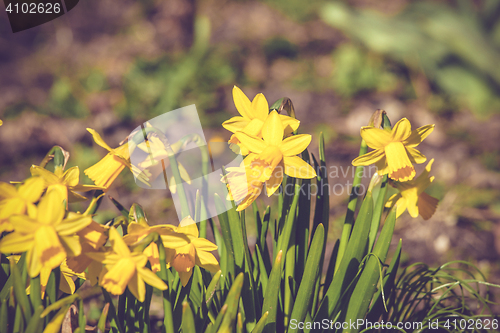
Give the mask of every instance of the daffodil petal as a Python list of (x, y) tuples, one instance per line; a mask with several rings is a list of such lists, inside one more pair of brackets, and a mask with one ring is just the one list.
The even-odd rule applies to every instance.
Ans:
[(64, 173), (62, 179), (63, 177), (62, 182), (68, 186), (74, 186), (78, 185), (79, 181), (79, 168), (80, 167), (76, 166), (69, 169)]
[(34, 246), (34, 234), (22, 234), (15, 232), (3, 237), (0, 243), (0, 252), (5, 253), (21, 253), (27, 251)]
[[(0, 182), (0, 198), (9, 198), (16, 197), (18, 194), (15, 186), (12, 185), (8, 183)], [(42, 179), (41, 181), (42, 187), (44, 183)], [(26, 183), (28, 181), (27, 179)]]
[(159, 277), (150, 270), (146, 268), (142, 268), (138, 270), (140, 276), (143, 278), (144, 282), (160, 290), (166, 290), (168, 287)]
[(431, 134), (434, 129), (435, 125), (433, 124), (431, 125), (426, 125), (416, 129), (416, 130), (412, 131), (410, 136), (405, 140), (404, 140), (403, 144), (408, 148), (414, 147), (421, 143), (429, 134)]
[(188, 271), (190, 272), (178, 272), (181, 282), (184, 288), (187, 285), (192, 275), (192, 270)]
[(197, 250), (206, 251), (212, 251), (217, 250), (218, 246), (206, 239), (202, 238), (197, 238), (192, 240), (192, 244), (194, 245)]
[[(42, 266), (51, 269), (58, 267), (64, 260), (67, 254), (55, 230), (50, 226), (43, 226), (39, 227), (35, 233), (35, 243), (34, 248), (36, 252), (36, 258), (33, 259), (41, 262)], [(35, 277), (39, 273), (31, 271), (30, 276), (33, 277), (32, 273)]]
[(112, 150), (112, 148), (108, 145), (105, 142), (102, 138), (99, 133), (97, 133), (94, 129), (88, 128), (87, 127), (87, 131), (91, 133), (96, 144), (97, 144), (103, 148), (111, 152)]
[(228, 120), (223, 123), (222, 124), (223, 128), (233, 133), (240, 131), (242, 131), (248, 124), (250, 120), (240, 116), (235, 116)]
[(395, 141), (400, 142), (405, 140), (410, 136), (411, 132), (411, 125), (408, 119), (407, 118), (403, 118), (396, 123), (392, 129), (391, 134), (391, 141)]
[(421, 193), (419, 196), (418, 201), (418, 210), (420, 214), (424, 219), (425, 220), (427, 220), (432, 217), (432, 216), (435, 212), (437, 208), (438, 202), (439, 200), (425, 193)]
[(15, 230), (19, 233), (24, 233), (26, 234), (35, 232), (38, 227), (39, 227), (39, 223), (35, 220), (25, 215), (14, 215), (16, 216), (11, 216), (9, 219), (10, 223), (13, 225)]
[(232, 91), (234, 104), (237, 110), (243, 118), (245, 118), (249, 120), (253, 119), (251, 109), (252, 109), (250, 100), (248, 98), (242, 91), (241, 89), (235, 86), (234, 86)]
[(382, 159), (385, 155), (383, 149), (377, 149), (370, 152), (360, 156), (356, 158), (352, 161), (352, 165), (355, 166), (365, 166), (370, 165), (376, 163)]
[(130, 258), (126, 258), (120, 260), (107, 271), (104, 275), (100, 282), (100, 285), (113, 295), (120, 295), (124, 292), (127, 285), (132, 278), (136, 273), (136, 267)]
[(60, 237), (61, 243), (63, 246), (68, 256), (78, 256), (81, 254), (82, 250), (81, 243), (80, 245), (79, 237), (75, 235), (71, 236), (62, 236)]
[(63, 204), (64, 197), (60, 191), (53, 189), (48, 192), (40, 201), (38, 205), (37, 218), (38, 221), (44, 224), (49, 225), (49, 224), (56, 225), (62, 220), (65, 213), (65, 208)]
[(276, 192), (283, 180), (284, 172), (284, 165), (282, 160), (279, 165), (274, 169), (272, 174), (270, 178), (266, 181), (266, 193), (268, 197), (269, 197)]
[(300, 124), (300, 121), (294, 118), (285, 115), (281, 115), (281, 113), (279, 116), (282, 122), (283, 128), (284, 128), (285, 136), (291, 134), (292, 132), (297, 130)]
[[(279, 116), (276, 111), (272, 111), (269, 115), (264, 123), (262, 130), (262, 135), (264, 142), (268, 145), (276, 146), (280, 145), (283, 139), (284, 133), (284, 129)], [(252, 152), (256, 152), (251, 149), (247, 144), (247, 146)]]
[(391, 140), (391, 132), (370, 126), (366, 126), (361, 128), (360, 132), (361, 136), (366, 143), (370, 148), (377, 149), (383, 149)]
[(209, 252), (199, 251), (198, 253), (197, 251), (196, 264), (199, 266), (213, 273), (217, 272), (217, 271), (221, 269), (215, 257), (210, 253)]
[(38, 176), (44, 179), (45, 183), (45, 187), (52, 184), (59, 183), (60, 181), (59, 177), (57, 176), (53, 173), (41, 167), (36, 165), (32, 165), (30, 168), (30, 172), (33, 177), (37, 177)]
[(27, 202), (33, 203), (37, 201), (41, 196), (43, 192), (45, 187), (45, 183), (41, 177), (32, 177), (19, 187), (19, 192), (20, 196), (24, 198)]
[(109, 239), (112, 244), (113, 250), (119, 255), (126, 257), (130, 256), (131, 254), (129, 249), (116, 229), (115, 227), (109, 229)]
[(265, 121), (268, 115), (269, 111), (269, 106), (267, 100), (263, 94), (259, 92), (254, 98), (251, 104), (253, 112), (253, 118), (256, 118), (262, 120), (260, 121)]
[(419, 210), (417, 204), (418, 200), (418, 196), (414, 195), (405, 198), (407, 202), (407, 209), (410, 215), (414, 218), (418, 217), (419, 213)]
[(68, 236), (80, 231), (92, 223), (92, 219), (90, 216), (82, 215), (78, 214), (78, 215), (73, 217), (69, 219), (65, 219), (59, 224), (55, 226), (55, 228), (60, 236)]
[(419, 164), (424, 163), (427, 159), (421, 152), (414, 148), (408, 147), (406, 149), (408, 153), (410, 160), (412, 163)]
[(297, 156), (288, 156), (283, 157), (285, 170), (284, 171), (286, 175), (297, 178), (306, 179), (310, 179), (316, 177), (317, 175), (314, 169), (306, 162)]
[(256, 137), (252, 136), (249, 135), (243, 132), (238, 132), (236, 133), (235, 134), (236, 138), (251, 152), (259, 154), (260, 153), (267, 147), (266, 143), (262, 140)]
[(311, 141), (312, 136), (307, 134), (303, 134), (299, 135), (294, 135), (283, 140), (280, 146), (280, 149), (284, 156), (293, 156), (301, 153), (307, 148)]

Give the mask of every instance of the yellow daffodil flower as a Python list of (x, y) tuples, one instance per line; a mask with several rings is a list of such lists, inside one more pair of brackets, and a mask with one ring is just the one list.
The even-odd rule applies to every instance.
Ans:
[(53, 188), (60, 187), (60, 189), (65, 195), (66, 202), (76, 202), (86, 200), (87, 198), (75, 192), (84, 192), (92, 190), (105, 190), (105, 188), (97, 186), (79, 184), (79, 167), (76, 166), (69, 169), (64, 172), (63, 167), (56, 165), (54, 173), (39, 166), (33, 165), (30, 169), (32, 176), (39, 176), (45, 180), (45, 187), (49, 191)]
[[(144, 238), (151, 233), (155, 231), (159, 235), (167, 236), (168, 235), (176, 235), (174, 231), (175, 227), (172, 225), (156, 225), (151, 227), (140, 223), (131, 222), (128, 226), (128, 233), (123, 238), (125, 243), (130, 246), (138, 242)], [(150, 262), (152, 271), (157, 272), (160, 270), (159, 253), (158, 247), (156, 243), (152, 242), (144, 249), (143, 254), (145, 254)]]
[(187, 241), (174, 235), (161, 235), (162, 241), (166, 249), (166, 258), (168, 267), (174, 267), (179, 274), (182, 285), (186, 286), (193, 273), (193, 267), (197, 265), (213, 273), (217, 272), (220, 268), (216, 258), (209, 252), (217, 249), (217, 246), (206, 239), (197, 237), (199, 236), (197, 225), (189, 215), (181, 221), (178, 227), (175, 228), (175, 232), (181, 235), (187, 237)]
[(130, 291), (140, 302), (144, 301), (146, 292), (145, 283), (146, 283), (160, 290), (166, 290), (167, 286), (159, 277), (145, 266), (149, 259), (142, 253), (131, 252), (115, 228), (109, 228), (109, 240), (112, 245), (112, 250), (107, 252), (99, 252), (87, 253), (87, 255), (105, 265), (100, 275), (99, 280), (100, 285), (109, 292), (114, 295), (122, 295), (127, 286)]
[(402, 182), (413, 179), (415, 175), (415, 170), (412, 163), (420, 164), (426, 162), (426, 157), (419, 152), (415, 147), (423, 141), (434, 129), (434, 125), (425, 125), (411, 132), (411, 125), (407, 118), (403, 118), (395, 124), (392, 130), (389, 131), (369, 126), (361, 127), (361, 136), (369, 147), (375, 150), (364, 155), (360, 156), (353, 160), (352, 164), (355, 166), (375, 164), (380, 175), (388, 174), (391, 179)]
[(64, 219), (65, 210), (63, 203), (63, 196), (61, 192), (54, 189), (50, 191), (41, 199), (35, 212), (30, 212), (29, 216), (23, 215), (14, 215), (9, 218), (10, 222), (14, 228), (14, 232), (4, 237), (0, 242), (0, 252), (7, 253), (18, 253), (27, 251), (27, 264), (29, 275), (33, 277), (37, 276), (42, 269), (51, 270), (57, 267), (69, 256), (78, 256), (81, 252), (81, 246), (78, 237), (74, 234), (90, 224), (92, 220), (90, 216), (84, 216), (77, 213), (70, 218)]
[[(147, 170), (151, 173), (150, 179), (156, 179), (160, 174), (163, 175), (165, 169), (170, 165), (169, 156), (164, 144), (158, 137), (152, 136), (147, 141), (140, 143), (137, 147), (148, 154), (144, 161), (141, 162), (137, 165), (140, 170)], [(181, 163), (177, 163), (181, 178), (191, 185), (191, 180), (189, 175), (184, 167)], [(169, 188), (172, 193), (176, 193), (176, 184), (173, 175), (169, 180)], [(170, 145), (174, 154), (178, 153), (180, 147), (176, 145)]]
[(227, 184), (228, 192), (227, 200), (232, 200), (238, 203), (237, 211), (241, 211), (250, 206), (260, 194), (262, 192), (262, 188), (264, 184), (260, 179), (260, 175), (258, 169), (251, 169), (252, 156), (254, 159), (257, 155), (253, 154), (245, 159), (240, 167), (231, 167), (226, 169), (227, 175), (220, 180)]
[(17, 188), (11, 184), (0, 182), (0, 233), (7, 231), (13, 231), (14, 229), (9, 221), (9, 217), (16, 215), (20, 215), (31, 212), (33, 214), (36, 210), (35, 202), (39, 200), (44, 190), (44, 180), (39, 177), (32, 177), (27, 180)]
[(136, 166), (133, 166), (130, 162), (130, 157), (129, 144), (128, 142), (114, 149), (107, 145), (98, 133), (94, 129), (86, 128), (92, 135), (95, 142), (109, 152), (104, 158), (94, 165), (86, 169), (84, 172), (88, 177), (94, 181), (96, 185), (108, 189), (113, 182), (122, 171), (127, 167), (131, 170), (138, 179), (149, 185), (147, 175), (139, 171)]
[(434, 176), (430, 177), (429, 176), (434, 159), (431, 159), (422, 173), (415, 179), (411, 181), (400, 183), (402, 182), (393, 182), (393, 184), (400, 192), (390, 197), (385, 206), (390, 208), (397, 204), (397, 218), (407, 209), (409, 213), (415, 219), (419, 214), (426, 220), (432, 216), (436, 210), (439, 200), (425, 193), (424, 191), (433, 181), (435, 177)]
[(294, 135), (283, 140), (284, 134), (284, 128), (279, 116), (276, 111), (272, 111), (269, 115), (264, 124), (262, 130), (263, 139), (248, 134), (244, 132), (239, 132), (235, 134), (242, 144), (248, 148), (251, 153), (246, 158), (250, 167), (260, 175), (259, 180), (266, 183), (266, 190), (268, 196), (272, 195), (279, 187), (283, 179), (283, 173), (289, 176), (297, 178), (308, 179), (316, 177), (316, 173), (312, 167), (296, 155), (305, 150), (311, 141), (311, 135), (306, 134)]
[[(102, 265), (86, 255), (86, 253), (100, 251), (108, 239), (107, 235), (109, 227), (100, 224), (94, 221), (91, 222), (91, 223), (76, 233), (79, 237), (82, 249), (81, 254), (77, 256), (68, 258), (66, 263), (70, 270), (78, 274), (84, 274), (85, 272), (86, 279), (90, 281), (91, 285), (95, 285), (97, 283), (97, 279), (102, 269)], [(75, 213), (70, 212), (67, 218), (71, 218)]]
[[(225, 121), (222, 125), (225, 129), (233, 133), (241, 131), (253, 136), (262, 138), (262, 129), (269, 113), (269, 105), (264, 95), (260, 93), (255, 96), (251, 103), (248, 98), (238, 87), (234, 86), (232, 92), (235, 105), (237, 110), (241, 116), (237, 116)], [(300, 121), (291, 117), (283, 115), (279, 115), (283, 125), (286, 135), (289, 135), (299, 127)], [(239, 139), (233, 134), (228, 142), (232, 145), (240, 143)], [(250, 152), (247, 147), (240, 145), (240, 151), (242, 155), (246, 155)]]
[(0, 121), (0, 126), (4, 125), (3, 124), (3, 121), (1, 119)]

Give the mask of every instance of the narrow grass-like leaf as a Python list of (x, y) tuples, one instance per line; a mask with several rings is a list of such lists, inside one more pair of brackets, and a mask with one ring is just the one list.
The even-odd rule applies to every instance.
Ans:
[(268, 312), (267, 311), (263, 313), (263, 314), (257, 323), (255, 327), (252, 331), (251, 333), (261, 333), (263, 330), (267, 321), (268, 316)]
[(10, 270), (13, 277), (13, 281), (14, 293), (17, 304), (20, 306), (23, 316), (25, 324), (29, 323), (31, 319), (31, 306), (27, 295), (25, 289), (25, 280), (23, 279), (14, 259), (10, 259)]
[(100, 333), (104, 333), (106, 328), (107, 315), (108, 315), (110, 303), (107, 303), (103, 308), (100, 316), (98, 321), (97, 328), (97, 332)]
[(183, 302), (182, 305), (182, 318), (181, 331), (184, 332), (188, 333), (192, 332), (196, 332), (196, 327), (194, 318), (193, 313), (190, 306), (188, 302)]
[[(313, 292), (316, 285), (316, 281), (320, 278), (320, 263), (323, 252), (323, 246), (325, 239), (323, 224), (319, 224), (315, 232), (311, 243), (311, 247), (307, 259), (300, 286), (297, 295), (295, 304), (290, 318), (299, 322), (303, 322), (312, 299), (313, 299)], [(289, 328), (287, 332), (291, 333), (294, 332), (298, 332), (298, 325), (295, 325), (294, 328)]]
[(263, 314), (268, 311), (268, 318), (264, 330), (266, 332), (276, 332), (276, 318), (277, 314), (278, 300), (280, 289), (281, 284), (282, 262), (282, 257), (284, 251), (280, 250), (277, 255), (269, 278), (268, 285), (265, 292), (264, 301), (262, 309)]
[(315, 321), (334, 317), (340, 306), (339, 301), (342, 295), (347, 298), (349, 292), (348, 288), (356, 275), (362, 258), (366, 255), (367, 251), (368, 234), (372, 218), (373, 206), (373, 201), (370, 192), (368, 192), (361, 207), (354, 227), (352, 231), (352, 236), (348, 244), (340, 266), (331, 283), (314, 318)]
[(387, 311), (386, 303), (387, 299), (391, 292), (394, 288), (396, 276), (399, 265), (401, 254), (402, 241), (400, 239), (396, 250), (382, 283), (382, 286), (374, 296), (374, 301), (371, 306), (369, 312), (367, 316), (367, 320), (372, 321), (378, 321), (378, 319), (383, 312)]
[(237, 314), (238, 314), (238, 307), (241, 290), (243, 286), (244, 282), (244, 274), (240, 273), (235, 279), (227, 296), (225, 304), (228, 306), (227, 311), (223, 319), (218, 332), (233, 332), (233, 329)]
[(39, 330), (41, 325), (43, 325), (43, 317), (42, 319), (41, 314), (45, 308), (41, 305), (39, 305), (35, 310), (31, 319), (26, 328), (26, 329), (25, 333), (35, 333)]
[[(396, 211), (394, 208), (388, 216), (372, 253), (367, 260), (360, 277), (349, 300), (345, 317), (344, 322), (351, 322), (364, 317), (367, 311), (373, 296), (376, 290), (377, 283), (382, 272), (381, 267), (384, 264), (391, 241), (393, 235), (396, 218)], [(356, 328), (350, 332), (357, 332), (360, 330)]]
[(224, 277), (227, 279), (229, 274), (233, 279), (235, 276), (235, 255), (233, 243), (233, 239), (231, 233), (230, 222), (226, 210), (226, 208), (221, 198), (216, 194), (215, 194), (214, 198), (220, 224), (222, 237), (224, 241), (226, 252), (226, 262), (227, 272), (223, 272)]

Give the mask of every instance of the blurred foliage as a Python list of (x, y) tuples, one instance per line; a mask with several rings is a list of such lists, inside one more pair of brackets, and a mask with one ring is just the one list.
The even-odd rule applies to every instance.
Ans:
[[(435, 89), (451, 96), (457, 105), (464, 103), (479, 117), (484, 117), (500, 110), (500, 99), (498, 95), (500, 88), (500, 57), (498, 52), (500, 45), (500, 24), (498, 20), (500, 1), (484, 1), (482, 8), (476, 11), (470, 1), (459, 1), (456, 7), (445, 5), (439, 2), (426, 2), (412, 2), (400, 13), (392, 17), (373, 10), (354, 9), (341, 2), (333, 2), (325, 5), (320, 13), (323, 20), (329, 24), (343, 31), (372, 51), (388, 57), (417, 72), (423, 71), (428, 79), (435, 85)], [(358, 79), (360, 88), (366, 88), (370, 81), (364, 77)]]

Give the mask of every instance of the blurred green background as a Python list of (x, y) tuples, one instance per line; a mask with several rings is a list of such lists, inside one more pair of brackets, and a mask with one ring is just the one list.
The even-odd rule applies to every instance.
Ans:
[[(22, 180), (28, 176), (30, 164), (38, 164), (53, 145), (60, 145), (71, 153), (69, 166), (79, 165), (83, 182), (89, 182), (82, 171), (103, 157), (106, 151), (94, 145), (86, 127), (95, 128), (113, 148), (137, 126), (153, 117), (182, 106), (196, 104), (207, 139), (230, 138), (220, 125), (236, 113), (231, 94), (232, 86), (237, 85), (251, 98), (262, 91), (271, 103), (284, 96), (291, 98), (301, 123), (300, 132), (314, 135), (311, 151), (316, 152), (318, 133), (323, 130), (327, 141), (328, 165), (346, 169), (346, 175), (330, 179), (330, 183), (345, 184), (352, 179), (349, 167), (359, 148), (359, 127), (367, 124), (372, 111), (385, 108), (393, 123), (403, 117), (409, 118), (414, 128), (434, 122), (437, 130), (419, 147), (427, 157), (436, 159), (433, 170), (436, 179), (428, 192), (441, 200), (438, 210), (431, 220), (411, 219), (406, 213), (398, 223), (397, 238), (402, 237), (407, 262), (422, 261), (436, 265), (455, 259), (469, 260), (479, 265), (493, 282), (499, 282), (500, 224), (500, 1), (427, 1), (381, 0), (331, 1), (267, 0), (263, 1), (157, 0), (136, 1), (86, 0), (61, 18), (23, 32), (12, 34), (5, 13), (0, 23), (0, 117), (5, 123), (0, 129), (0, 181)], [(174, 209), (167, 191), (145, 191), (135, 186), (131, 173), (123, 173), (108, 193), (127, 206), (137, 202), (143, 205), (154, 223), (177, 223)], [(330, 228), (332, 240), (338, 237), (347, 199), (345, 192), (331, 196), (331, 217), (338, 225)], [(118, 211), (105, 201), (103, 219), (115, 216)]]

